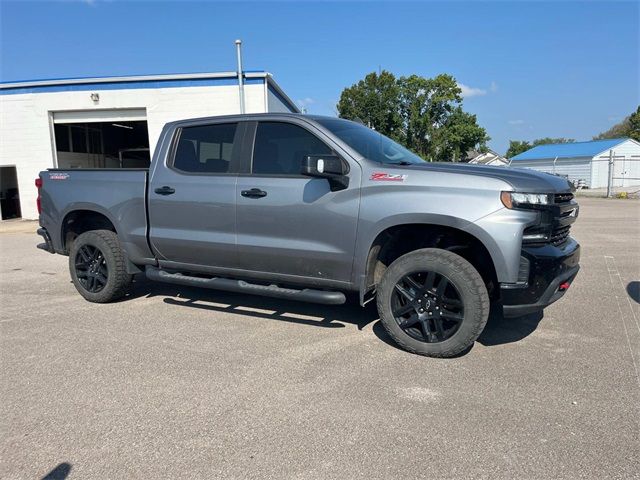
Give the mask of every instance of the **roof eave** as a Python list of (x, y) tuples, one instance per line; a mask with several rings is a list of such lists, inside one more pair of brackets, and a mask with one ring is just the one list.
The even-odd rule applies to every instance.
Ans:
[[(215, 72), (211, 73), (173, 74), (128, 76), (106, 77), (79, 78), (20, 82), (0, 83), (0, 89), (10, 89), (51, 86), (70, 85), (79, 85), (127, 82), (162, 81), (173, 80), (192, 80), (205, 79), (228, 78), (237, 78), (237, 72)], [(266, 72), (244, 72), (245, 78), (267, 78), (271, 75)]]

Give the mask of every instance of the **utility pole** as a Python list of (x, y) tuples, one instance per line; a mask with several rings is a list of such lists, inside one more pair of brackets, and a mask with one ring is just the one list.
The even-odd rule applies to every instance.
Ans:
[(612, 195), (613, 173), (614, 167), (613, 150), (610, 150), (609, 154), (608, 169), (607, 195), (607, 198), (610, 198)]

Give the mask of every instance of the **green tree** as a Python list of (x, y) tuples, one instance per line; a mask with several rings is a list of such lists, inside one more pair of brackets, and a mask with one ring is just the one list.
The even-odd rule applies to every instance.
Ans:
[(509, 140), (509, 147), (505, 155), (507, 158), (511, 158), (532, 148), (531, 144), (526, 141), (513, 140)]
[(379, 132), (398, 140), (401, 133), (401, 118), (397, 108), (400, 101), (400, 93), (398, 83), (394, 75), (387, 71), (383, 71), (379, 74), (371, 73), (354, 85), (342, 91), (337, 107), (341, 117), (360, 121)]
[(441, 137), (437, 144), (441, 150), (435, 156), (439, 159), (450, 159), (455, 162), (461, 161), (465, 155), (467, 151), (476, 148), (480, 151), (486, 150), (484, 146), (489, 139), (484, 129), (477, 124), (476, 116), (463, 111), (461, 107), (457, 107), (448, 118), (444, 126), (437, 131), (437, 136)]
[(372, 73), (356, 84), (343, 90), (338, 106), (339, 117), (351, 119), (359, 119), (376, 130), (398, 141), (428, 161), (459, 161), (467, 150), (471, 148), (484, 149), (489, 138), (484, 129), (478, 125), (476, 116), (463, 112), (461, 90), (452, 76), (443, 74), (433, 78), (426, 78), (414, 75), (397, 79), (388, 72), (384, 71), (379, 75)]
[(639, 105), (635, 112), (634, 112), (623, 120), (606, 131), (592, 138), (595, 140), (618, 138), (623, 138), (628, 137), (640, 141), (640, 107)]
[(634, 113), (630, 115), (629, 120), (629, 129), (627, 133), (628, 137), (640, 142), (640, 107), (639, 105)]
[(444, 131), (445, 126), (453, 127), (448, 121), (462, 100), (461, 91), (454, 78), (448, 75), (440, 75), (432, 79), (412, 75), (408, 77), (401, 77), (399, 81), (401, 100), (399, 108), (403, 122), (404, 130), (402, 139), (406, 146), (428, 160), (453, 160), (446, 157), (446, 150)]
[(534, 147), (539, 145), (552, 144), (572, 143), (576, 141), (574, 139), (562, 138), (563, 137), (557, 138), (545, 137), (543, 138), (537, 139), (532, 142), (532, 146)]

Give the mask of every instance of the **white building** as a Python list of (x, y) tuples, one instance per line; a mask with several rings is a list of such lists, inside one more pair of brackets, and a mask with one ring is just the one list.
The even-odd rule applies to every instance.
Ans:
[(509, 160), (495, 152), (489, 149), (486, 153), (481, 153), (473, 151), (468, 153), (468, 163), (473, 164), (495, 166), (506, 166), (509, 164)]
[(613, 160), (612, 186), (621, 187), (640, 186), (640, 143), (632, 139), (623, 138), (571, 143), (540, 145), (513, 157), (510, 166), (515, 167), (523, 167), (567, 177), (571, 182), (583, 184), (590, 188), (602, 188), (607, 187), (609, 172), (609, 162)]
[[(3, 219), (19, 217), (37, 219), (35, 179), (40, 171), (49, 168), (111, 168), (147, 166), (164, 123), (180, 119), (240, 113), (240, 91), (237, 72), (214, 73), (72, 79), (20, 82), (0, 84), (0, 207)], [(297, 108), (267, 72), (245, 72), (244, 82), (245, 113), (282, 112), (298, 112)]]

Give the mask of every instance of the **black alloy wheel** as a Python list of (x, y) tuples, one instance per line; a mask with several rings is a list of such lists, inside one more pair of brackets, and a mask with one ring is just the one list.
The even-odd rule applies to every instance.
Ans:
[(75, 270), (77, 278), (84, 289), (91, 293), (96, 293), (102, 291), (107, 284), (109, 276), (108, 266), (105, 258), (101, 250), (94, 246), (86, 244), (78, 248), (75, 258)]
[(391, 309), (393, 316), (401, 329), (408, 335), (419, 341), (429, 343), (440, 343), (452, 337), (459, 329), (464, 319), (464, 307), (460, 293), (452, 281), (444, 275), (432, 272), (414, 272), (404, 275), (395, 285), (391, 301)]

